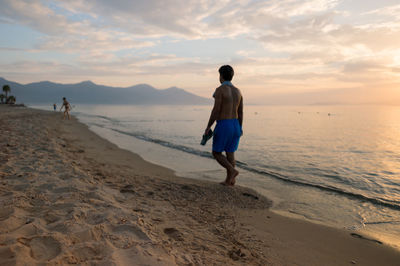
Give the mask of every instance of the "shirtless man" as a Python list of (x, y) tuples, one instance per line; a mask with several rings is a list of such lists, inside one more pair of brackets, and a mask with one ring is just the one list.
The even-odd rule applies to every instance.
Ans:
[[(227, 173), (226, 180), (220, 184), (228, 186), (233, 186), (235, 183), (235, 178), (239, 173), (235, 168), (235, 163), (234, 152), (238, 149), (239, 140), (242, 134), (243, 110), (243, 100), (240, 90), (231, 83), (234, 73), (233, 67), (225, 65), (219, 68), (221, 86), (218, 87), (213, 95), (215, 99), (214, 106), (211, 113), (207, 127), (205, 131), (206, 136), (215, 121), (217, 122), (215, 128), (213, 138), (213, 144), (212, 153), (217, 162), (226, 169)], [(226, 152), (226, 156), (221, 153), (224, 151)]]
[(68, 119), (69, 120), (70, 120), (70, 116), (69, 113), (70, 109), (70, 105), (68, 101), (67, 101), (65, 97), (63, 97), (63, 103), (60, 109), (60, 112), (64, 106), (65, 108), (63, 118), (64, 121), (67, 115)]

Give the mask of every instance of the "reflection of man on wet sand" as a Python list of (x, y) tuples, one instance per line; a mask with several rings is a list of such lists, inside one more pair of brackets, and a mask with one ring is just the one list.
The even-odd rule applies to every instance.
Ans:
[[(219, 69), (221, 86), (216, 89), (214, 95), (215, 101), (205, 133), (206, 135), (215, 121), (217, 122), (214, 131), (212, 153), (217, 162), (227, 170), (227, 175), (225, 181), (220, 184), (231, 186), (235, 185), (235, 178), (239, 173), (235, 168), (235, 163), (234, 152), (238, 149), (239, 140), (242, 134), (243, 110), (243, 100), (240, 90), (231, 83), (234, 73), (232, 66), (224, 65)], [(224, 151), (226, 152), (226, 156), (221, 153)]]
[(63, 97), (63, 103), (60, 109), (60, 112), (64, 106), (64, 108), (65, 108), (63, 117), (64, 121), (67, 115), (68, 119), (69, 120), (70, 120), (70, 116), (69, 112), (71, 108), (69, 102), (65, 99), (67, 98)]

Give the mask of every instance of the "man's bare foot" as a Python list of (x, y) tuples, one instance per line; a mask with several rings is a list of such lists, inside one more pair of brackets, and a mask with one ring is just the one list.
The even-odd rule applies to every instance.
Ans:
[(236, 180), (236, 176), (239, 174), (235, 174), (233, 178), (231, 176), (233, 175), (231, 174), (230, 173), (227, 169), (226, 174), (226, 178), (224, 182), (227, 183), (228, 183), (233, 186), (234, 185), (235, 185)]
[(231, 186), (234, 186), (236, 182), (236, 177), (237, 177), (239, 173), (238, 171), (234, 169), (235, 170), (230, 173), (229, 174), (227, 178), (227, 180)]
[(231, 183), (224, 181), (219, 183), (222, 185), (227, 186), (232, 186)]
[(230, 183), (233, 187), (234, 186), (236, 182), (236, 178), (237, 174), (231, 181)]

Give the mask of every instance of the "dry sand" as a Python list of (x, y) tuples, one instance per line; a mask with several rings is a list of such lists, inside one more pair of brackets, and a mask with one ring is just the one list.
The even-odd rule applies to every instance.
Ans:
[(52, 265), (69, 264), (92, 265), (355, 265), (400, 265), (400, 252), (377, 242), (344, 231), (281, 216), (268, 210), (271, 202), (250, 189), (240, 187), (230, 188), (214, 183), (176, 177), (171, 170), (149, 163), (132, 153), (121, 149), (91, 132), (74, 118), (69, 121), (62, 121), (60, 113), (0, 105), (0, 265)]

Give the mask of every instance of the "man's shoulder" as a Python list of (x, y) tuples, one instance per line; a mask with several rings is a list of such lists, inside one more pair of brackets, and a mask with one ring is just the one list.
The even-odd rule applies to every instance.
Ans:
[(236, 86), (232, 85), (232, 86), (224, 84), (221, 84), (220, 86), (216, 88), (214, 93), (213, 96), (214, 98), (217, 95), (221, 94), (225, 94), (227, 88), (234, 88), (240, 95), (241, 96), (242, 96), (241, 91)]
[(231, 85), (221, 84), (220, 86), (215, 89), (218, 90), (223, 90), (221, 89), (232, 87), (238, 90), (240, 89), (236, 87), (237, 86)]
[(214, 95), (218, 93), (221, 93), (223, 91), (224, 85), (221, 85), (215, 89)]

